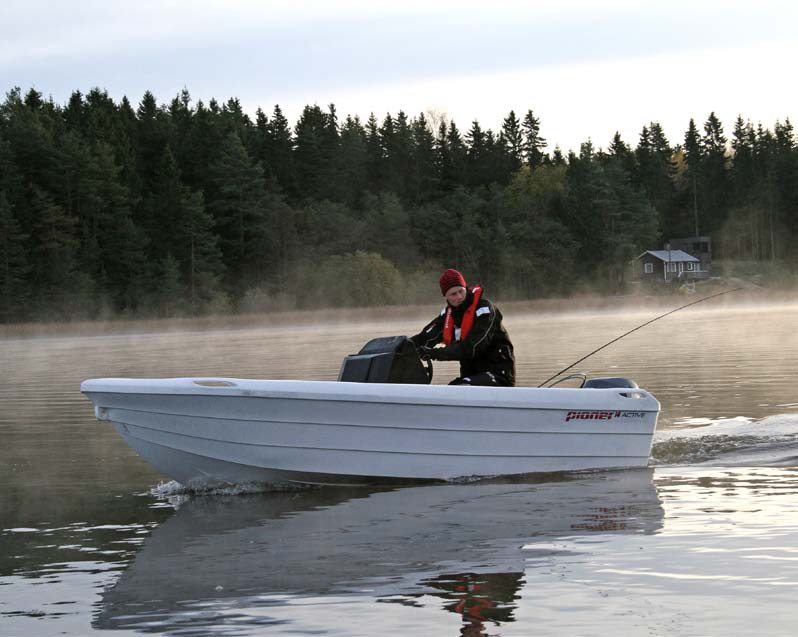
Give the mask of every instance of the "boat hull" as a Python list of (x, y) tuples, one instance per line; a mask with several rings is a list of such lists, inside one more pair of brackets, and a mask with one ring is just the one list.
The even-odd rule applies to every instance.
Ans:
[(626, 389), (493, 388), (289, 381), (259, 381), (232, 379), (163, 379), (159, 380), (97, 379), (84, 382), (80, 389), (92, 399), (98, 419), (111, 421), (128, 444), (159, 471), (182, 483), (298, 482), (347, 484), (418, 480), (450, 480), (462, 477), (646, 466), (660, 405), (646, 390)]

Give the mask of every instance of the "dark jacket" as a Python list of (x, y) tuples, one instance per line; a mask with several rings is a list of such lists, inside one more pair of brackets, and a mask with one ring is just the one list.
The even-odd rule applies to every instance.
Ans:
[[(515, 363), (513, 346), (502, 323), (502, 313), (483, 295), (478, 302), (472, 327), (464, 341), (459, 340), (459, 328), (466, 310), (474, 301), (473, 292), (469, 289), (465, 301), (458, 307), (453, 309), (452, 315), (454, 324), (457, 329), (455, 335), (457, 339), (447, 346), (435, 350), (434, 358), (438, 360), (460, 360), (460, 377), (470, 376), (482, 372), (490, 372), (501, 375), (511, 387), (515, 385)], [(411, 339), (417, 347), (433, 347), (443, 341), (443, 332), (446, 307), (440, 314)]]

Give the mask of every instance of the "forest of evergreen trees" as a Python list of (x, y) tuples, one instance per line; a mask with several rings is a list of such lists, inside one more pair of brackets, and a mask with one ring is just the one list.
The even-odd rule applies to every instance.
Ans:
[(12, 89), (0, 106), (0, 322), (89, 318), (193, 315), (220, 312), (394, 304), (435, 299), (435, 278), (442, 267), (454, 267), (481, 281), (494, 298), (528, 298), (564, 294), (587, 282), (609, 292), (623, 289), (628, 263), (642, 251), (660, 247), (666, 237), (712, 235), (715, 258), (777, 261), (792, 269), (798, 261), (798, 149), (790, 121), (776, 122), (773, 130), (737, 118), (729, 140), (714, 113), (701, 126), (691, 120), (682, 140), (672, 144), (656, 121), (644, 127), (634, 145), (616, 135), (603, 150), (586, 141), (577, 152), (548, 151), (539, 120), (530, 110), (520, 118), (511, 110), (497, 132), (473, 122), (467, 130), (433, 113), (340, 118), (334, 107), (306, 106), (293, 127), (276, 105), (270, 115), (258, 109), (253, 122), (236, 100), (193, 104), (187, 90), (162, 106), (149, 91), (135, 107), (125, 97), (117, 105), (105, 91), (74, 92), (66, 105), (58, 105), (35, 90)]

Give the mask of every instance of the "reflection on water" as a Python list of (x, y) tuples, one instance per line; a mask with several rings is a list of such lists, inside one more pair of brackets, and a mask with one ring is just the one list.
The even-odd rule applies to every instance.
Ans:
[[(487, 634), (489, 627), (498, 627), (502, 624), (514, 621), (514, 612), (517, 602), (520, 598), (519, 592), (523, 584), (523, 573), (463, 573), (442, 575), (423, 581), (423, 585), (434, 590), (434, 594), (443, 600), (442, 608), (459, 616), (464, 623), (459, 634), (470, 637), (479, 637)], [(400, 598), (402, 603), (407, 603), (404, 599)]]
[[(245, 497), (194, 497), (154, 531), (117, 583), (105, 593), (95, 627), (120, 628), (145, 625), (167, 631), (200, 623), (204, 629), (226, 625), (226, 608), (237, 607), (236, 622), (266, 599), (271, 607), (279, 595), (284, 606), (289, 600), (341, 595), (404, 603), (432, 597), (443, 600), (443, 608), (457, 613), (466, 622), (509, 622), (530, 553), (524, 546), (542, 537), (576, 536), (593, 533), (652, 533), (660, 528), (663, 514), (649, 470), (597, 474), (589, 477), (536, 484), (482, 484), (425, 486), (382, 491), (329, 489)], [(558, 552), (544, 549), (535, 553), (536, 559)]]
[(385, 490), (325, 489), (240, 496), (195, 496), (176, 508), (139, 509), (144, 523), (123, 523), (132, 499), (115, 512), (113, 500), (99, 503), (118, 524), (3, 530), (0, 541), (15, 540), (14, 553), (47, 553), (40, 561), (14, 566), (9, 559), (0, 575), (0, 624), (12, 635), (79, 635), (108, 630), (117, 634), (216, 635), (398, 634), (465, 635), (651, 635), (792, 635), (791, 612), (798, 587), (798, 473), (793, 468), (693, 468), (651, 470), (598, 473), (559, 481), (528, 484), (442, 485)]
[[(0, 340), (0, 435), (0, 635), (84, 635), (91, 632), (262, 635), (273, 634), (590, 635), (614, 632), (627, 635), (793, 634), (788, 618), (798, 585), (798, 519), (796, 462), (798, 433), (796, 305), (692, 309), (656, 323), (588, 359), (579, 369), (593, 374), (630, 376), (656, 395), (664, 408), (654, 446), (655, 471), (598, 474), (536, 484), (470, 484), (379, 490), (321, 490), (228, 497), (192, 497), (176, 509), (144, 493), (162, 478), (133, 453), (111, 427), (94, 419), (90, 403), (77, 392), (80, 380), (103, 376), (162, 377), (196, 375), (265, 378), (335, 379), (342, 359), (371, 337), (413, 332), (426, 319), (361, 324)], [(529, 386), (659, 312), (528, 315), (505, 313), (519, 358), (518, 381)], [(436, 383), (457, 374), (454, 364), (436, 366)]]

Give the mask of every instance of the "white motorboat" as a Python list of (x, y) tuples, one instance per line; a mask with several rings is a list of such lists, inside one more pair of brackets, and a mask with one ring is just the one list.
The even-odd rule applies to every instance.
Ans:
[[(660, 405), (653, 396), (626, 379), (599, 379), (583, 388), (468, 387), (386, 382), (350, 382), (208, 378), (143, 379), (104, 378), (84, 381), (80, 389), (94, 402), (97, 419), (110, 421), (129, 444), (161, 473), (184, 484), (263, 482), (280, 483), (350, 484), (418, 480), (451, 480), (468, 477), (647, 466)], [(359, 355), (347, 357), (340, 378), (347, 379), (354, 371), (368, 381), (376, 369), (390, 369), (390, 359), (402, 360), (398, 353), (368, 352), (368, 344)], [(391, 371), (382, 374), (390, 381)]]

